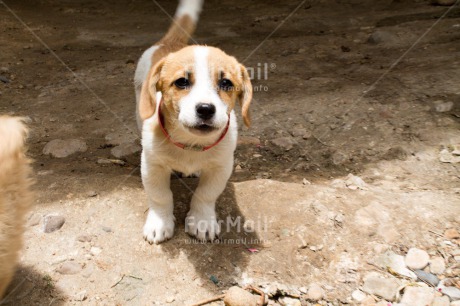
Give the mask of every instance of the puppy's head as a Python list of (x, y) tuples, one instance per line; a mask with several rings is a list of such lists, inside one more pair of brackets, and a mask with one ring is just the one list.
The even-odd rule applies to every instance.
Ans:
[(146, 81), (143, 86), (140, 98), (139, 111), (142, 120), (149, 118), (155, 113), (157, 92), (162, 92), (162, 110), (166, 118), (173, 124), (173, 128), (195, 136), (207, 136), (217, 134), (225, 128), (229, 119), (229, 115), (237, 101), (241, 104), (243, 120), (246, 126), (250, 125), (249, 107), (252, 97), (252, 86), (246, 68), (235, 59), (217, 48), (200, 46), (189, 46), (170, 54), (161, 60), (152, 68)]

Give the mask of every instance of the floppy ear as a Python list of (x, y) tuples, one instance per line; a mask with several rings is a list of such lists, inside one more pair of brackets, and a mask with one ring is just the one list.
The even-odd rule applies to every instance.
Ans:
[(142, 120), (143, 121), (149, 118), (154, 115), (156, 108), (156, 94), (158, 89), (160, 88), (159, 83), (160, 77), (160, 73), (166, 60), (162, 59), (151, 69), (148, 75), (147, 80), (143, 83), (140, 95), (139, 102), (139, 115)]
[(248, 73), (246, 69), (243, 65), (240, 65), (241, 72), (243, 77), (242, 90), (240, 94), (239, 99), (242, 110), (242, 114), (243, 120), (246, 126), (250, 127), (251, 122), (249, 108), (252, 98), (253, 94), (253, 90), (250, 78)]

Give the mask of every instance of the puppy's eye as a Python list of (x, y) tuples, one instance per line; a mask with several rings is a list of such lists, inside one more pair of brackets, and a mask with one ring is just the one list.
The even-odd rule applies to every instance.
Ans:
[(224, 78), (224, 79), (219, 80), (218, 86), (220, 90), (228, 91), (232, 89), (233, 89), (233, 83), (229, 80)]
[(180, 78), (175, 81), (174, 80), (174, 85), (179, 88), (181, 89), (185, 89), (191, 86), (190, 81), (188, 79), (184, 78)]

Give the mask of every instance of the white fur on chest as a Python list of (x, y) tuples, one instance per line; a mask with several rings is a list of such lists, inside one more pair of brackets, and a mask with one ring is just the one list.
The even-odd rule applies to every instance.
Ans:
[(142, 135), (142, 144), (143, 148), (142, 157), (142, 171), (147, 171), (151, 166), (160, 165), (183, 173), (187, 176), (202, 170), (217, 167), (225, 167), (232, 166), (233, 154), (236, 147), (237, 139), (237, 125), (234, 113), (232, 112), (230, 118), (230, 123), (228, 131), (224, 138), (214, 147), (206, 151), (196, 151), (183, 149), (176, 146), (162, 136), (158, 137), (153, 133), (153, 129), (158, 125), (158, 117), (154, 116), (144, 121)]

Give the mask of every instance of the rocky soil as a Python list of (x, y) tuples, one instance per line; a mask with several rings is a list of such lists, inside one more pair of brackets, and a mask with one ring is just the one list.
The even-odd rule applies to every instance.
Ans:
[(220, 47), (243, 62), (254, 74), (253, 128), (241, 128), (234, 173), (218, 204), (218, 214), (225, 226), (220, 242), (201, 244), (184, 233), (184, 220), (197, 179), (173, 177), (172, 188), (175, 198), (176, 233), (173, 239), (161, 245), (150, 245), (141, 238), (147, 203), (139, 175), (140, 144), (134, 114), (133, 75), (136, 61), (144, 49), (163, 35), (176, 4), (172, 1), (36, 1), (0, 1), (0, 113), (30, 117), (29, 155), (34, 159), (36, 204), (29, 216), (20, 265), (3, 305), (189, 305), (226, 294), (208, 305), (236, 304), (244, 298), (256, 303), (263, 291), (267, 305), (460, 305), (460, 6), (438, 5), (423, 0), (366, 2), (356, 0), (268, 1), (207, 1), (195, 36), (196, 42)]

